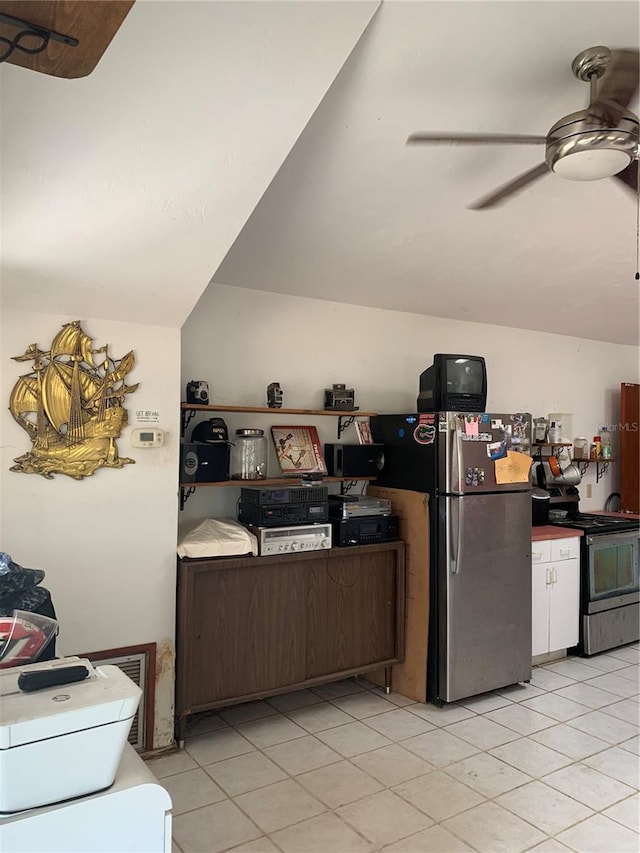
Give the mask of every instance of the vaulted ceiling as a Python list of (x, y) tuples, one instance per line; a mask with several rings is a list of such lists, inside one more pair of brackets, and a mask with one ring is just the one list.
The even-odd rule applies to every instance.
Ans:
[(557, 119), (586, 105), (589, 88), (571, 75), (572, 57), (588, 46), (638, 47), (639, 18), (637, 2), (525, 2), (399, 2), (222, 2), (152, 2), (137, 0), (95, 71), (83, 80), (61, 81), (14, 67), (1, 67), (2, 104), (3, 282), (5, 299), (21, 308), (180, 326), (209, 282), (490, 323), (632, 344), (638, 344), (636, 201), (617, 181), (571, 182), (550, 174), (494, 210), (472, 211), (467, 204), (544, 159), (544, 147), (406, 147), (406, 135), (417, 130), (544, 134)]

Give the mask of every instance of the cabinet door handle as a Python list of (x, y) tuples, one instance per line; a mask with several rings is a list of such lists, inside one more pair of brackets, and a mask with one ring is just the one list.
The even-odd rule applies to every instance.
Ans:
[(550, 585), (552, 583), (551, 578), (551, 571), (548, 567), (546, 570), (546, 585)]
[(554, 568), (550, 571), (552, 572), (552, 584), (553, 584), (557, 583), (557, 570), (558, 569)]

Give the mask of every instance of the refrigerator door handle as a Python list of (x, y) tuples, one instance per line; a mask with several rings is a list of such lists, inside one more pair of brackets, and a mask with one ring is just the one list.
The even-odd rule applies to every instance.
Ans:
[[(461, 570), (462, 546), (462, 539), (464, 515), (464, 498), (461, 496), (455, 499), (455, 503), (457, 507), (456, 517), (457, 521), (457, 529), (454, 537), (452, 528), (453, 522), (453, 512), (449, 512), (450, 540), (452, 544), (455, 540), (455, 551), (452, 547), (450, 563), (450, 569), (452, 574), (459, 574)], [(454, 502), (450, 499), (450, 509)]]
[(462, 445), (458, 431), (455, 425), (452, 431), (452, 441), (453, 447), (451, 457), (451, 471), (450, 482), (446, 487), (454, 493), (459, 494), (463, 492), (462, 481), (462, 469), (463, 465), (462, 452)]

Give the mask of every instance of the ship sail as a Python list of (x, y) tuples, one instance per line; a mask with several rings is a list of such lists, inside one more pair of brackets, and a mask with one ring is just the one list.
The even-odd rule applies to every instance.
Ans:
[(134, 365), (135, 359), (133, 351), (131, 351), (122, 358), (117, 366), (109, 375), (110, 384), (114, 384), (125, 379), (123, 378), (130, 372)]
[(11, 393), (9, 406), (14, 417), (18, 414), (26, 412), (37, 412), (39, 400), (38, 395), (38, 380), (34, 377), (25, 375), (19, 377)]
[(38, 380), (34, 377), (26, 375), (19, 377), (11, 393), (10, 397), (9, 408), (14, 419), (34, 438), (37, 432), (37, 424), (28, 418), (28, 413), (38, 413), (39, 409)]
[(87, 363), (91, 368), (95, 366), (93, 360), (91, 348), (92, 339), (84, 333), (80, 326), (80, 321), (76, 321), (64, 325), (62, 329), (54, 338), (51, 345), (50, 356), (52, 360), (57, 357), (62, 356), (81, 356), (83, 361)]
[[(74, 366), (63, 362), (51, 362), (44, 371), (42, 382), (42, 401), (47, 417), (56, 430), (60, 432), (63, 425), (68, 425), (70, 417)], [(95, 397), (101, 388), (101, 381), (85, 371), (79, 370), (79, 380), (82, 397), (85, 399)], [(89, 419), (90, 415), (83, 407), (81, 411), (81, 417), (83, 422)]]

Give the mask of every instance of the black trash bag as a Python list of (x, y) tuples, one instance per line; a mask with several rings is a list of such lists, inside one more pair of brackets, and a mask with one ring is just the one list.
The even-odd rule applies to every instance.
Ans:
[[(40, 569), (25, 568), (14, 562), (9, 554), (0, 551), (0, 616), (9, 616), (16, 610), (32, 612), (55, 619), (57, 618), (49, 590), (39, 585), (45, 576), (45, 572)], [(55, 636), (48, 644), (38, 660), (49, 660), (55, 658)]]

